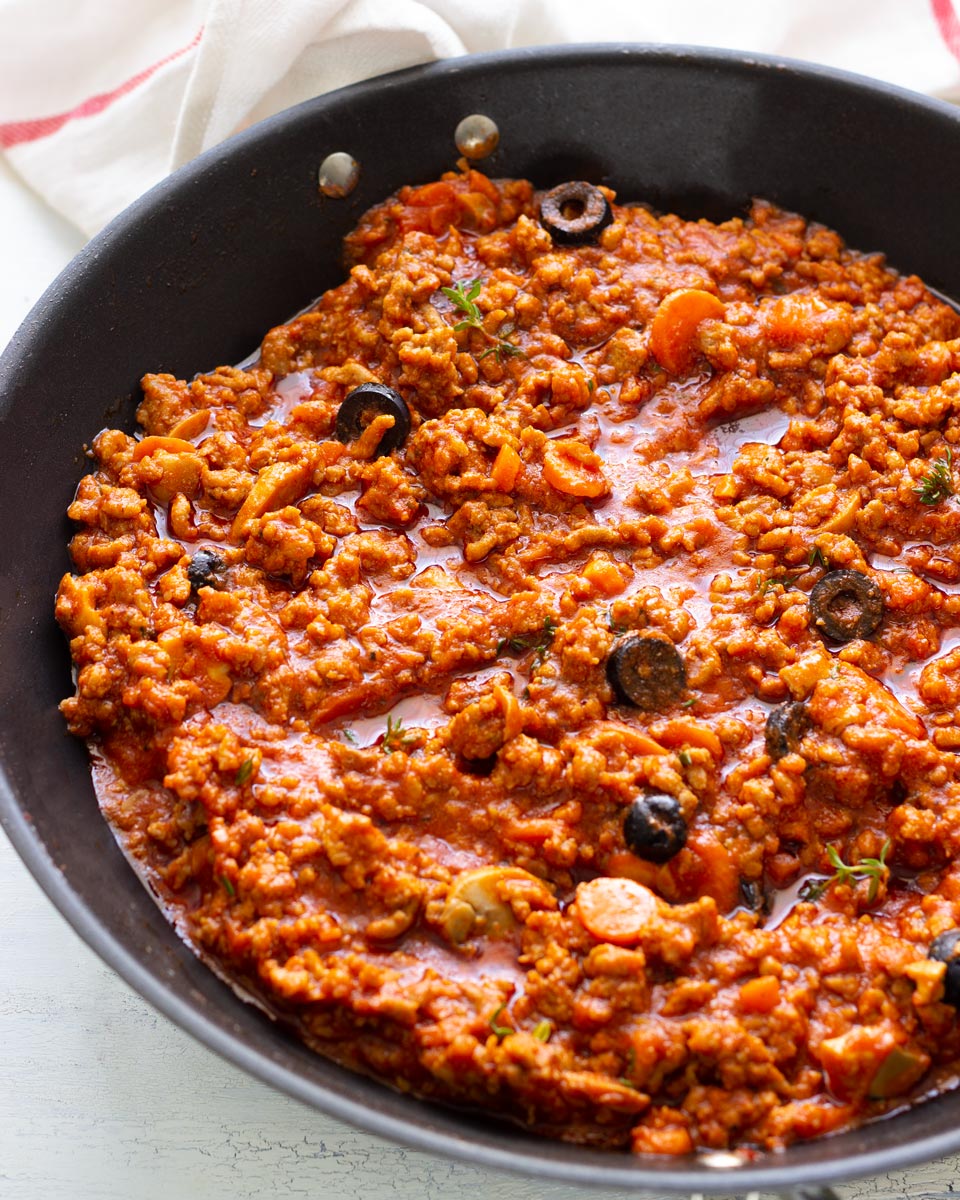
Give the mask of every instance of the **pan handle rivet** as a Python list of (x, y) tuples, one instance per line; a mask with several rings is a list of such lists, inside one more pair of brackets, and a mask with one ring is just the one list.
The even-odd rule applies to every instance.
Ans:
[(466, 158), (476, 160), (484, 158), (493, 153), (499, 142), (499, 128), (493, 120), (483, 114), (473, 114), (463, 118), (455, 129), (455, 141), (457, 148)]
[(324, 195), (335, 198), (345, 197), (356, 187), (360, 173), (360, 164), (347, 152), (334, 152), (327, 156), (320, 165), (318, 176), (319, 189)]

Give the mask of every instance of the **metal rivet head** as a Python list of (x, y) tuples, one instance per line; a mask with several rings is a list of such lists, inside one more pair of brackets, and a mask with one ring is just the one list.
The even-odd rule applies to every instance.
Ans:
[(356, 187), (360, 173), (360, 165), (352, 156), (345, 152), (336, 152), (327, 156), (320, 165), (318, 176), (319, 188), (324, 195), (335, 198), (341, 198), (349, 194)]
[(499, 129), (493, 120), (483, 114), (472, 114), (462, 119), (457, 126), (455, 132), (455, 142), (458, 149), (467, 159), (482, 159), (493, 153), (499, 142)]

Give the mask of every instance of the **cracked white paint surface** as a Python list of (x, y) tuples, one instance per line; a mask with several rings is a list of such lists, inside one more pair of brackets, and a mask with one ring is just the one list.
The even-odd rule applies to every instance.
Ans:
[[(359, 1132), (273, 1091), (207, 1051), (150, 1008), (89, 950), (48, 902), (0, 832), (0, 1200), (354, 1200), (580, 1200), (627, 1195), (505, 1175), (409, 1150)], [(0, 345), (4, 345), (43, 288), (81, 246), (81, 236), (50, 212), (0, 164)], [(943, 1200), (960, 1190), (960, 1157), (839, 1188), (841, 1200)]]

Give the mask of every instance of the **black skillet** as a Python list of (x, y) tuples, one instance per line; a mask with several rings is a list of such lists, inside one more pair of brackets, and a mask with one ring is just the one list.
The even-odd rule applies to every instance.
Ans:
[[(696, 50), (606, 46), (519, 51), (416, 68), (349, 88), (271, 118), (197, 159), (137, 202), (86, 248), (44, 295), (0, 361), (0, 764), (0, 821), (36, 878), (81, 936), (144, 997), (207, 1045), (258, 1077), (340, 1118), (417, 1147), (567, 1182), (659, 1191), (795, 1190), (895, 1168), (960, 1150), (960, 1094), (952, 1094), (858, 1130), (723, 1167), (707, 1159), (633, 1158), (548, 1142), (517, 1129), (404, 1097), (314, 1056), (218, 981), (176, 937), (122, 857), (96, 807), (83, 746), (65, 733), (56, 703), (71, 690), (68, 651), (52, 617), (52, 598), (67, 561), (65, 509), (85, 465), (80, 447), (108, 422), (132, 429), (138, 377), (147, 370), (186, 375), (246, 357), (264, 331), (340, 280), (339, 241), (363, 211), (405, 182), (426, 181), (454, 165), (453, 127), (467, 113), (486, 113), (500, 126), (500, 149), (483, 166), (495, 175), (529, 176), (542, 187), (583, 177), (660, 208), (716, 218), (741, 212), (752, 194), (766, 197), (836, 227), (856, 248), (885, 250), (894, 265), (960, 297), (960, 111), (863, 79), (783, 61)], [(359, 186), (346, 200), (325, 199), (317, 190), (317, 166), (328, 152), (346, 150), (362, 164)]]

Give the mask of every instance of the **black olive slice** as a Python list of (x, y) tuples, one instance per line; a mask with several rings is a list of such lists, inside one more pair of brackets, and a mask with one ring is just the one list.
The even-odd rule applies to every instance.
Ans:
[(955, 1007), (960, 1007), (960, 930), (954, 929), (941, 934), (931, 943), (928, 953), (929, 958), (947, 964), (944, 979), (944, 1001)]
[(687, 840), (687, 830), (678, 801), (671, 795), (660, 793), (647, 793), (633, 801), (626, 813), (623, 825), (624, 839), (629, 850), (638, 857), (653, 863), (665, 863), (674, 857), (684, 846)]
[(540, 206), (540, 221), (550, 234), (555, 243), (565, 245), (577, 245), (596, 240), (602, 230), (610, 224), (613, 218), (609, 204), (600, 189), (584, 181), (573, 181), (557, 186), (543, 195)]
[(389, 454), (403, 444), (410, 433), (411, 423), (408, 406), (396, 390), (380, 384), (363, 384), (352, 390), (346, 397), (338, 410), (335, 426), (335, 433), (338, 440), (345, 444), (355, 441), (374, 417), (385, 414), (394, 417), (394, 425), (384, 433), (374, 452), (374, 457)]
[(219, 581), (218, 577), (224, 570), (226, 565), (223, 559), (213, 550), (206, 548), (200, 548), (192, 556), (187, 568), (187, 575), (192, 591), (196, 592), (200, 587), (207, 586), (216, 587)]
[(765, 744), (768, 755), (775, 762), (796, 750), (808, 724), (808, 716), (805, 703), (797, 701), (789, 701), (770, 711), (765, 727)]
[(808, 602), (814, 625), (820, 633), (841, 642), (870, 637), (879, 625), (883, 616), (883, 596), (876, 582), (858, 571), (843, 569), (828, 572), (811, 590)]
[(644, 637), (632, 637), (620, 642), (609, 655), (606, 668), (607, 679), (620, 701), (648, 711), (666, 708), (681, 696), (686, 688), (686, 670), (683, 658), (669, 639), (658, 634)]

